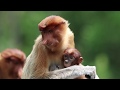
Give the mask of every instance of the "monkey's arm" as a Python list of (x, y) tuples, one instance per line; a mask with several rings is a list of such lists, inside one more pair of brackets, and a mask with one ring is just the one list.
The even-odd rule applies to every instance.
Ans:
[[(46, 79), (73, 79), (82, 75), (86, 75), (84, 74), (90, 75), (93, 80), (95, 77), (95, 73), (96, 67), (94, 66), (83, 66), (73, 65), (75, 66), (71, 66), (63, 69), (56, 70), (49, 72), (48, 72), (46, 77), (43, 78)], [(34, 77), (31, 78), (34, 79)], [(37, 78), (39, 78), (38, 76)]]
[[(93, 79), (100, 79), (97, 74), (96, 69), (95, 71), (95, 78)], [(85, 65), (79, 64), (79, 66), (83, 66)], [(88, 64), (87, 66), (89, 66)]]
[(100, 79), (96, 73), (95, 78), (96, 79)]
[(97, 74), (95, 71), (95, 79), (100, 79)]
[(82, 67), (75, 65), (67, 68), (57, 70), (50, 72), (49, 78), (52, 79), (73, 79), (79, 76), (84, 75), (86, 74), (91, 76), (92, 80), (93, 79), (95, 78), (95, 70), (96, 70), (95, 66), (85, 66), (83, 67), (82, 65)]

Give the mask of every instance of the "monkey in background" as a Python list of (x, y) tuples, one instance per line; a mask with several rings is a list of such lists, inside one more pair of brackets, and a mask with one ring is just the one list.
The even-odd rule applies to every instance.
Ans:
[(21, 79), (22, 74), (22, 70), (26, 59), (26, 56), (24, 52), (18, 49), (13, 49), (10, 48), (6, 49), (0, 53), (0, 79)]
[[(80, 76), (81, 75), (89, 74), (90, 76), (94, 78), (95, 74), (95, 70), (96, 70), (95, 66), (82, 66), (76, 65), (65, 68), (64, 67), (61, 61), (64, 50), (68, 48), (74, 48), (75, 46), (74, 39), (74, 35), (72, 31), (70, 30), (68, 21), (63, 18), (59, 16), (53, 15), (51, 15), (42, 20), (38, 25), (39, 30), (41, 33), (37, 38), (35, 41), (35, 43), (31, 52), (27, 58), (24, 66), (23, 71), (22, 78), (25, 79), (73, 79)], [(49, 68), (55, 65), (59, 65), (60, 67), (60, 69), (51, 71)]]

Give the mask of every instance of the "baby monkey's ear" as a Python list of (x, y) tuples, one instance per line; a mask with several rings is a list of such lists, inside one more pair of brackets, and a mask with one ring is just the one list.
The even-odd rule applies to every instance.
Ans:
[(83, 57), (80, 57), (78, 62), (80, 63), (78, 64), (82, 63), (83, 59)]

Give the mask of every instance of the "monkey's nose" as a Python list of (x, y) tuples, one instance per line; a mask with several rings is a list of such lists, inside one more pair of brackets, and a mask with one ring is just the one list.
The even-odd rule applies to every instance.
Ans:
[(42, 43), (44, 45), (48, 44), (47, 43), (47, 40), (43, 40)]
[(71, 62), (69, 60), (65, 60), (64, 62), (64, 66), (67, 67), (71, 66)]
[(65, 62), (64, 60), (65, 64), (69, 63), (69, 60), (65, 60)]
[(20, 77), (21, 79), (22, 73), (22, 68), (20, 68), (18, 72), (18, 77)]

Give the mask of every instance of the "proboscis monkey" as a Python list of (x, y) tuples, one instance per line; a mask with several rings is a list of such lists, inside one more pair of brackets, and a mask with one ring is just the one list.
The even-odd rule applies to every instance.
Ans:
[(6, 49), (0, 53), (0, 79), (21, 79), (22, 72), (23, 68), (26, 58), (26, 56), (24, 52), (18, 49), (15, 49), (10, 48)]
[[(96, 70), (95, 66), (82, 66), (76, 65), (65, 68), (64, 67), (61, 61), (64, 50), (68, 48), (73, 48), (75, 47), (74, 40), (74, 35), (72, 31), (70, 30), (68, 21), (63, 18), (59, 16), (53, 15), (51, 15), (42, 20), (38, 25), (39, 30), (41, 33), (37, 38), (35, 41), (35, 43), (31, 52), (27, 58), (25, 65), (24, 65), (22, 78), (25, 79), (73, 79), (80, 76), (80, 75), (84, 75), (87, 74), (94, 78), (95, 76), (95, 70)], [(59, 69), (58, 70), (54, 70), (52, 71), (48, 69), (52, 66), (50, 65), (59, 65)]]

